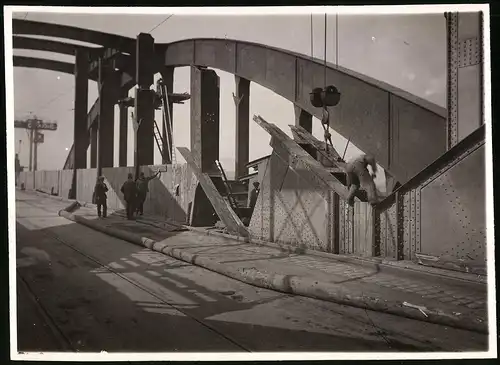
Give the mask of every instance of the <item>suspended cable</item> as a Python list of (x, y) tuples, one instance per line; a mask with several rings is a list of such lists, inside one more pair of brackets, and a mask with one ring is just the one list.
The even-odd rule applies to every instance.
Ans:
[[(313, 63), (314, 59), (314, 50), (313, 31), (313, 15), (311, 12), (310, 21), (310, 26), (311, 50), (311, 60)], [(310, 80), (312, 86), (314, 81), (313, 73), (310, 73)]]
[[(38, 110), (43, 110), (47, 108), (49, 106), (54, 102), (56, 101), (63, 96), (67, 95), (68, 93), (68, 91), (64, 91), (64, 92), (58, 95), (54, 98), (52, 99), (48, 102), (40, 109)], [(74, 90), (75, 86), (74, 85), (71, 89), (71, 91)]]
[(342, 160), (345, 160), (345, 155), (347, 151), (348, 146), (350, 142), (350, 136), (346, 144), (342, 158)]
[(313, 15), (311, 12), (310, 21), (310, 35), (311, 41), (310, 39), (311, 51), (311, 60), (315, 59), (314, 58), (313, 40)]
[(337, 10), (336, 17), (336, 68), (338, 69), (339, 48), (338, 47), (338, 18), (338, 12)]
[[(339, 14), (337, 10), (336, 15), (336, 69), (338, 69), (339, 65), (339, 43), (338, 39), (339, 31), (338, 33)], [(351, 135), (350, 134), (346, 144), (342, 158), (342, 160), (346, 161), (345, 160), (345, 156), (351, 139)]]
[(324, 83), (325, 89), (327, 85), (325, 84), (327, 83), (326, 78), (327, 60), (327, 13), (325, 13), (324, 38)]
[[(328, 154), (328, 140), (331, 144), (331, 135), (329, 132), (329, 113), (326, 104), (323, 108), (323, 119), (322, 124), (324, 131), (325, 149)], [(325, 13), (324, 28), (324, 92), (326, 96), (327, 80), (327, 13)]]
[(151, 29), (148, 33), (150, 33), (154, 31), (156, 29), (163, 24), (175, 14), (171, 14), (162, 21), (157, 25)]

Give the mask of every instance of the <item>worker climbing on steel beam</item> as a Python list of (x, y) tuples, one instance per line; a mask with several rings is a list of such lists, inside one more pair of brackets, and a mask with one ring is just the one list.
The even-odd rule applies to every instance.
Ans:
[[(346, 163), (344, 169), (347, 176), (347, 185), (349, 189), (348, 204), (353, 205), (355, 195), (360, 188), (367, 192), (368, 202), (373, 205), (377, 203), (379, 199), (377, 190), (373, 179), (376, 178), (377, 168), (376, 162), (374, 157), (369, 155), (364, 154)], [(368, 169), (368, 165), (370, 165), (372, 170), (372, 174), (371, 175)]]

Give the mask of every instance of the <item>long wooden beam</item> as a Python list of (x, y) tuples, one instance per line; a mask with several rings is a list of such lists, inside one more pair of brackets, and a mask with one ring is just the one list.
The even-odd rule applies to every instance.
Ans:
[(200, 168), (196, 163), (192, 155), (190, 150), (184, 147), (177, 147), (178, 150), (184, 158), (192, 170), (199, 182), (206, 195), (220, 219), (225, 225), (228, 231), (246, 237), (249, 235), (248, 231), (239, 218), (227, 202), (223, 198), (216, 188), (208, 174), (202, 173)]
[(274, 149), (278, 147), (288, 154), (288, 158), (281, 152), (281, 157), (286, 159), (290, 168), (296, 172), (301, 178), (320, 188), (318, 192), (324, 196), (323, 189), (332, 190), (344, 199), (348, 199), (348, 189), (336, 177), (332, 175), (316, 160), (304, 150), (293, 140), (275, 125), (266, 121), (260, 116), (254, 116), (253, 120), (271, 135)]

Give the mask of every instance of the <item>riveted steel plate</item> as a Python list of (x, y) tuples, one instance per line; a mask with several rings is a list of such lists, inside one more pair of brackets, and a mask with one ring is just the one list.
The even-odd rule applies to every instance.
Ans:
[(345, 201), (341, 200), (340, 207), (340, 232), (340, 239), (339, 244), (340, 248), (340, 253), (347, 254), (353, 253), (353, 216), (354, 212), (352, 207)]
[(375, 208), (373, 213), (374, 215), (374, 233), (375, 237), (374, 241), (373, 256), (380, 256), (381, 233), (381, 227), (380, 212)]
[(339, 252), (340, 254), (344, 253), (344, 249), (345, 231), (345, 220), (344, 222), (345, 215), (344, 211), (346, 202), (344, 200), (340, 199), (339, 200), (339, 248)]
[(428, 255), (440, 257), (449, 261), (472, 262), (485, 261), (486, 244), (485, 231), (485, 196), (484, 145), (468, 155), (422, 189), (421, 194), (421, 252)]
[(447, 98), (448, 112), (447, 129), (448, 149), (449, 149), (458, 143), (458, 104), (457, 100), (458, 88), (458, 68), (459, 64), (458, 39), (458, 13), (448, 13), (447, 25), (448, 35), (448, 83)]
[(480, 44), (479, 38), (475, 37), (477, 38), (465, 39), (461, 40), (458, 45), (458, 67), (461, 68), (479, 64), (480, 62)]
[(410, 238), (410, 252), (409, 259), (413, 259), (414, 255), (416, 251), (416, 207), (417, 209), (416, 200), (416, 189), (413, 189), (409, 192), (410, 196), (410, 222), (409, 226), (410, 234), (409, 232)]
[(275, 194), (274, 227), (274, 236), (276, 241), (294, 243), (302, 245), (310, 249), (325, 251), (328, 249), (329, 244), (326, 233), (327, 226), (326, 217), (326, 208), (325, 199), (312, 188), (292, 170), (288, 169), (284, 178), (281, 188), (277, 189)]
[(408, 192), (403, 195), (403, 207), (402, 211), (403, 219), (402, 235), (403, 241), (403, 251), (404, 259), (409, 259), (410, 255), (410, 238), (411, 232), (410, 201), (410, 192)]
[[(268, 237), (274, 242), (274, 238), (276, 221), (278, 214), (283, 214), (280, 210), (279, 197), (279, 193), (289, 166), (279, 157), (273, 153), (269, 161), (264, 182), (269, 185), (263, 198), (262, 204), (264, 208), (262, 211), (263, 217), (262, 215), (263, 223), (262, 228), (264, 237)], [(261, 188), (261, 192), (259, 195), (263, 193)]]
[(388, 230), (387, 231), (387, 256), (393, 258), (397, 258), (397, 241), (398, 236), (397, 223), (397, 208), (396, 204), (393, 204), (390, 209), (387, 210), (387, 222), (388, 222), (387, 226)]
[(467, 39), (472, 38), (477, 36), (480, 31), (482, 16), (482, 12), (458, 12), (457, 15), (457, 24), (458, 30), (457, 34), (460, 39)]
[(386, 211), (384, 210), (378, 214), (379, 218), (379, 242), (379, 248), (380, 256), (382, 257), (386, 257), (387, 255), (387, 218)]
[(482, 80), (481, 67), (478, 65), (459, 69), (458, 74), (458, 141), (462, 140), (482, 125), (482, 91)]

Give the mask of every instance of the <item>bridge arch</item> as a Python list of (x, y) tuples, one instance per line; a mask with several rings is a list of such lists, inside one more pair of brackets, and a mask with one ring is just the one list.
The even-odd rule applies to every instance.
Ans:
[[(375, 155), (381, 166), (403, 183), (446, 151), (446, 109), (392, 86), (344, 68), (327, 64), (326, 76), (328, 84), (335, 84), (342, 93), (341, 103), (330, 111), (332, 118), (332, 127), (345, 138), (350, 138), (354, 144), (364, 151)], [(323, 85), (324, 66), (321, 60), (313, 59), (301, 54), (259, 44), (234, 40), (201, 38), (180, 41), (167, 44), (157, 44), (158, 54), (164, 59), (163, 66), (203, 66), (225, 71), (257, 83), (275, 92), (317, 118), (321, 118), (321, 110), (312, 106), (309, 100), (309, 92), (315, 87)], [(32, 34), (65, 38), (100, 45), (131, 54), (119, 56), (120, 64), (131, 65), (135, 63), (135, 39), (121, 36), (74, 27), (47, 23), (13, 19), (13, 34)], [(68, 45), (63, 48), (53, 43), (47, 46), (60, 53), (69, 52)], [(46, 67), (57, 67), (50, 60)], [(33, 65), (32, 61), (23, 63)]]
[(17, 19), (12, 19), (12, 26), (13, 34), (20, 35), (18, 34), (29, 35), (46, 36), (60, 38), (70, 39), (82, 42), (100, 45), (109, 48), (114, 48), (126, 53), (135, 54), (135, 39), (108, 33), (96, 31), (70, 26), (42, 22)]
[(47, 59), (41, 58), (30, 57), (14, 55), (13, 58), (13, 63), (14, 67), (34, 68), (47, 70), (59, 72), (69, 74), (74, 74), (74, 64), (72, 63), (65, 62)]
[[(346, 138), (350, 138), (353, 143), (365, 152), (375, 155), (381, 166), (402, 182), (406, 181), (446, 151), (446, 109), (392, 86), (347, 69), (327, 63), (326, 77), (327, 83), (336, 85), (342, 94), (341, 102), (336, 108), (330, 108), (333, 129)], [(323, 61), (285, 50), (254, 43), (227, 39), (200, 38), (174, 42), (165, 46), (165, 66), (204, 66), (225, 71), (257, 83), (273, 91), (319, 119), (322, 115), (321, 109), (313, 107), (309, 99), (309, 93), (313, 88), (324, 84), (324, 68)]]
[(79, 51), (83, 50), (89, 53), (91, 59), (96, 58), (104, 53), (104, 47), (90, 47), (68, 43), (45, 39), (17, 36), (13, 36), (13, 49), (20, 49), (29, 50), (50, 52), (73, 56)]

